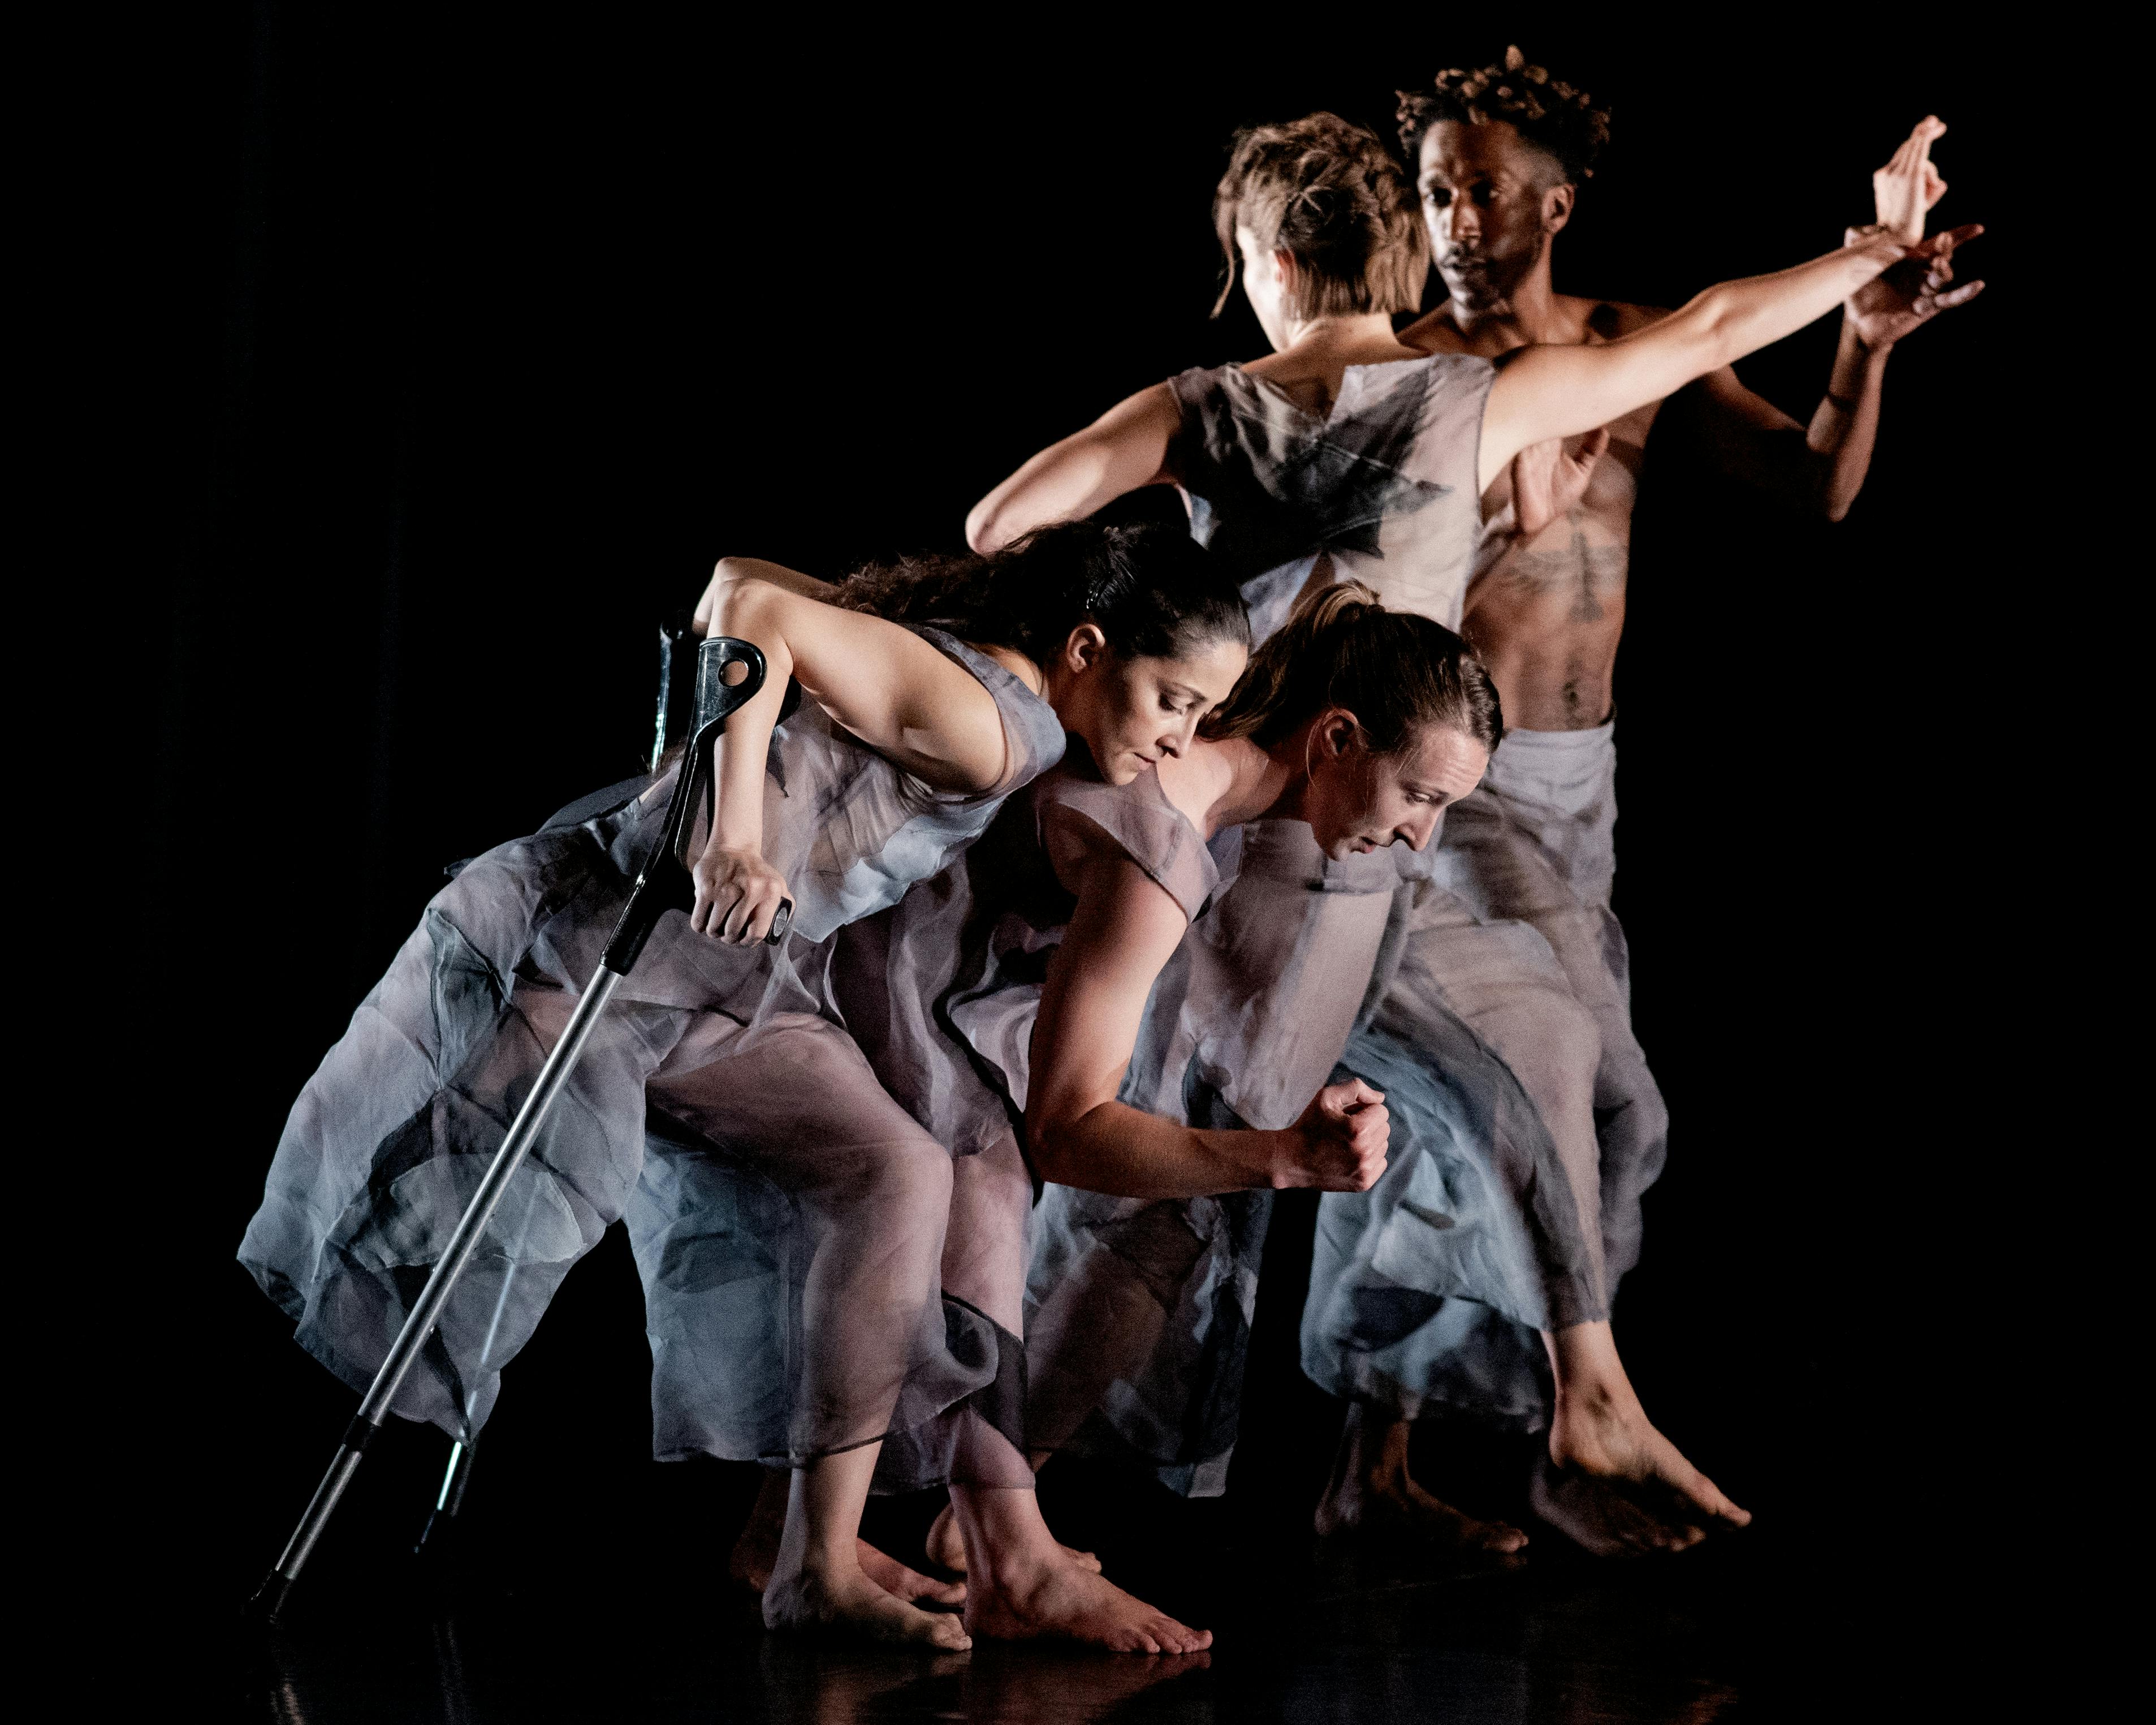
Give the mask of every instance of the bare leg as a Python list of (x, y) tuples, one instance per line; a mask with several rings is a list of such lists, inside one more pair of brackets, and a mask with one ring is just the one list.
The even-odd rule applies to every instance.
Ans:
[(876, 1642), (909, 1644), (953, 1651), (968, 1651), (972, 1640), (957, 1618), (927, 1612), (893, 1595), (863, 1572), (858, 1529), (880, 1445), (870, 1445), (818, 1459), (792, 1473), (784, 1535), (762, 1601), (766, 1625)]
[[(954, 1164), (949, 1222), (946, 1230), (940, 1276), (945, 1292), (971, 1303), (1014, 1337), (1024, 1333), (1024, 1301), (1032, 1196), (1030, 1179), (1014, 1136), (1008, 1135), (978, 1155), (958, 1158)], [(954, 1573), (966, 1573), (966, 1544), (953, 1510), (947, 1506), (932, 1526), (925, 1543), (929, 1560)], [(1101, 1568), (1096, 1555), (1065, 1547), (1065, 1555), (1091, 1573)], [(1048, 1452), (1030, 1458), (1035, 1471)], [(997, 1483), (1015, 1483), (998, 1476)]]
[(1403, 1537), (1455, 1550), (1510, 1555), (1528, 1543), (1525, 1532), (1502, 1522), (1483, 1522), (1469, 1517), (1429, 1493), (1410, 1478), (1407, 1464), (1410, 1423), (1387, 1417), (1359, 1403), (1351, 1403), (1332, 1478), (1316, 1512), (1315, 1527), (1321, 1538), (1342, 1532)]
[(1710, 1529), (1743, 1528), (1753, 1519), (1692, 1465), (1649, 1420), (1619, 1358), (1609, 1323), (1599, 1321), (1545, 1333), (1557, 1385), (1557, 1404), (1549, 1435), (1549, 1469), (1537, 1471), (1532, 1499), (1537, 1512), (1597, 1555), (1680, 1550), (1700, 1542)]
[(965, 1539), (969, 1560), (966, 1626), (979, 1635), (1003, 1640), (1052, 1638), (1075, 1640), (1118, 1652), (1187, 1654), (1210, 1648), (1211, 1632), (1190, 1630), (1072, 1561), (1049, 1532), (1033, 1491), (1022, 1489), (953, 1486), (951, 1500)]
[(728, 1566), (729, 1577), (760, 1595), (768, 1585), (783, 1539), (791, 1486), (791, 1471), (766, 1469), (749, 1517), (731, 1553)]

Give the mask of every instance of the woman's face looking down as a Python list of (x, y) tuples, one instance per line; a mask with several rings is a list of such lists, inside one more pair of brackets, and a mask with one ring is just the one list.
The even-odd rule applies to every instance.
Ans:
[(1050, 697), (1066, 729), (1083, 739), (1101, 778), (1111, 784), (1127, 784), (1168, 755), (1182, 756), (1189, 747), (1201, 719), (1230, 693), (1249, 660), (1247, 648), (1229, 638), (1191, 642), (1173, 657), (1121, 655), (1108, 645), (1097, 626), (1088, 624), (1073, 631), (1050, 680)]
[(1353, 714), (1337, 709), (1322, 717), (1310, 735), (1307, 762), (1309, 781), (1301, 810), (1322, 849), (1332, 858), (1373, 851), (1398, 841), (1420, 851), (1432, 841), (1445, 807), (1467, 795), (1479, 783), (1490, 755), (1481, 743), (1449, 724), (1418, 726), (1405, 747), (1387, 756), (1373, 752)]

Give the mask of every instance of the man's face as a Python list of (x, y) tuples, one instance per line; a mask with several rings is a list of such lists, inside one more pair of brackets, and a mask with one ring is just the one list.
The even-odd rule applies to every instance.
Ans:
[(1435, 123), (1424, 134), (1418, 162), (1418, 187), (1437, 266), (1454, 300), (1473, 307), (1491, 307), (1508, 300), (1570, 213), (1571, 188), (1562, 182), (1548, 156), (1522, 140), (1510, 122), (1473, 126), (1450, 121)]

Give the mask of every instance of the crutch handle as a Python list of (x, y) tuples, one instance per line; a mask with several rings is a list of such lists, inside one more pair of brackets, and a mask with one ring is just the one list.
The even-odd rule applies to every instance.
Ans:
[[(658, 839), (645, 859), (634, 889), (609, 940), (603, 962), (607, 968), (625, 977), (634, 965), (657, 922), (668, 909), (689, 909), (694, 903), (693, 882), (681, 853), (694, 827), (699, 796), (708, 805), (716, 794), (711, 751), (727, 717), (760, 692), (768, 672), (764, 655), (752, 643), (731, 637), (716, 636), (706, 639), (698, 649), (695, 729), (682, 760)], [(766, 942), (776, 945), (790, 925), (793, 903), (783, 901)], [(738, 681), (728, 682), (726, 673), (736, 663), (746, 667)]]

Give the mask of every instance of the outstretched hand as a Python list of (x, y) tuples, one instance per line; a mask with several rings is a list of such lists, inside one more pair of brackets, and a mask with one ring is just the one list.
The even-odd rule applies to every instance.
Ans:
[(1510, 470), (1516, 535), (1522, 542), (1533, 538), (1552, 523), (1564, 517), (1582, 499), (1610, 439), (1605, 426), (1578, 439), (1553, 439), (1527, 448), (1513, 459)]
[(709, 845), (692, 870), (695, 896), (689, 921), (695, 930), (730, 944), (749, 944), (763, 940), (770, 931), (774, 917), (788, 895), (785, 879), (754, 850), (726, 848)]
[(1873, 182), (1876, 225), (1907, 244), (1914, 244), (1924, 237), (1928, 214), (1944, 194), (1948, 185), (1930, 158), (1931, 146), (1948, 128), (1935, 116), (1928, 116), (1917, 126), (1886, 165), (1873, 172)]
[(1334, 1191), (1366, 1191), (1384, 1172), (1389, 1141), (1389, 1119), (1383, 1094), (1356, 1078), (1322, 1088), (1291, 1130), (1298, 1142), (1298, 1151), (1279, 1183)]
[[(1950, 290), (1954, 276), (1953, 260), (1957, 248), (1972, 242), (1984, 231), (1981, 224), (1969, 224), (1907, 245), (1906, 254), (1847, 299), (1845, 314), (1858, 338), (1875, 351), (1889, 346), (1940, 312), (1965, 304), (1984, 290), (1981, 279)], [(1878, 227), (1849, 229), (1844, 243), (1848, 247), (1876, 247), (1888, 236)]]

